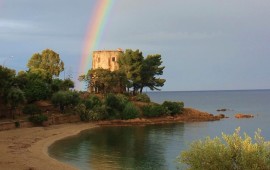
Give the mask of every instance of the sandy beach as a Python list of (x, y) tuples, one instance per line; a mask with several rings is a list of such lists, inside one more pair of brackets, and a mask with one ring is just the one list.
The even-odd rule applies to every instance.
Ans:
[(71, 124), (67, 124), (55, 125), (47, 127), (42, 127), (24, 128), (5, 131), (0, 131), (0, 170), (44, 170), (59, 169), (71, 170), (76, 168), (60, 162), (48, 156), (47, 150), (49, 145), (50, 145), (57, 140), (76, 134), (83, 130), (93, 128), (98, 126), (92, 123), (91, 123), (75, 123)]

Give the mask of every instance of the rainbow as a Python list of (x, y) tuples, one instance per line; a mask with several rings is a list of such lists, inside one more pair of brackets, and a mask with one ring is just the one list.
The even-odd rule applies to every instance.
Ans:
[[(88, 70), (91, 65), (91, 58), (90, 56), (92, 52), (93, 51), (98, 49), (108, 18), (109, 14), (111, 10), (115, 0), (96, 0), (96, 1), (93, 13), (91, 15), (90, 19), (88, 23), (88, 27), (86, 33), (84, 45), (83, 47), (81, 59), (79, 67), (78, 76), (84, 74), (86, 74)], [(81, 89), (83, 89), (82, 84), (80, 88)]]

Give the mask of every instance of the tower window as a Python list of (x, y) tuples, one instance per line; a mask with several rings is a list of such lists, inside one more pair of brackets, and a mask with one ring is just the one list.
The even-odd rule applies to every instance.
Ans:
[(112, 61), (115, 62), (115, 57), (112, 57)]
[(100, 62), (100, 58), (98, 58), (98, 64)]

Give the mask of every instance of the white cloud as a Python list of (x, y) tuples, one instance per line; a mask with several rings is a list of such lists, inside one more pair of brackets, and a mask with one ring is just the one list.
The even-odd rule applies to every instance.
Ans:
[(0, 26), (1, 30), (26, 30), (34, 28), (32, 27), (34, 26), (30, 23), (25, 21), (11, 20), (0, 20)]

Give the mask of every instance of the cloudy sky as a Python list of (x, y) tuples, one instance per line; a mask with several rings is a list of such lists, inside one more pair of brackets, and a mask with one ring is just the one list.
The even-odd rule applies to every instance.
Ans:
[[(107, 21), (99, 47), (101, 49), (140, 49), (146, 57), (149, 54), (161, 54), (165, 68), (163, 77), (167, 80), (162, 90), (167, 91), (179, 90), (183, 91), (190, 90), (221, 90), (244, 89), (270, 89), (270, 83), (270, 9), (270, 0), (264, 0), (145, 0), (115, 0)], [(18, 70), (25, 70), (28, 59), (35, 53), (49, 48), (59, 53), (66, 66), (66, 74), (71, 74), (75, 80), (78, 73), (81, 55), (87, 30), (88, 23), (95, 6), (96, 0), (81, 0), (77, 1), (67, 0), (0, 0), (0, 64)]]

